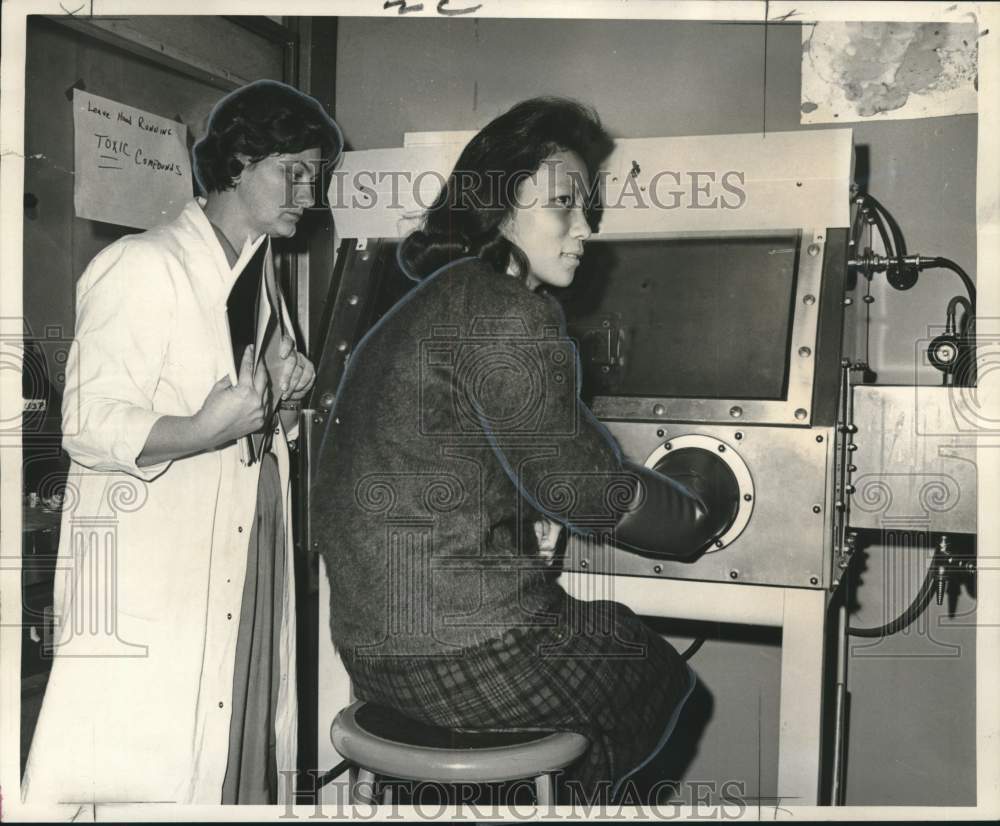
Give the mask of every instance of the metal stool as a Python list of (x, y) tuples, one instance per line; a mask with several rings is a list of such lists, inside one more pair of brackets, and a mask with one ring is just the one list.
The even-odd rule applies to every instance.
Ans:
[[(374, 784), (377, 776), (441, 783), (488, 783), (534, 778), (537, 804), (547, 805), (553, 802), (551, 772), (566, 766), (581, 756), (588, 746), (587, 738), (575, 732), (460, 732), (413, 721), (388, 708), (359, 701), (342, 710), (333, 721), (331, 732), (332, 742), (338, 753), (358, 766), (358, 775), (351, 794), (352, 802), (374, 803)], [(391, 788), (383, 793), (383, 803), (391, 803)], [(360, 794), (366, 785), (372, 795)]]

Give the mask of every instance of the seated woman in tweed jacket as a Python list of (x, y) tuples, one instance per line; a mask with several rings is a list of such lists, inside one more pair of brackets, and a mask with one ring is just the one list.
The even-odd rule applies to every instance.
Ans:
[(400, 264), (419, 284), (381, 319), (356, 349), (338, 392), (333, 427), (321, 450), (316, 491), (325, 503), (318, 527), (331, 584), (331, 632), (358, 695), (426, 723), (462, 729), (532, 729), (577, 731), (589, 737), (590, 749), (567, 773), (588, 795), (609, 793), (664, 745), (695, 678), (677, 652), (627, 608), (611, 601), (579, 602), (560, 588), (545, 555), (562, 526), (596, 540), (613, 532), (615, 542), (676, 557), (694, 555), (727, 527), (732, 508), (707, 506), (701, 495), (648, 470), (627, 465), (615, 441), (578, 398), (576, 355), (559, 304), (541, 288), (570, 285), (591, 231), (590, 181), (613, 145), (594, 113), (573, 101), (537, 98), (519, 104), (490, 123), (469, 143), (419, 231), (408, 238), (400, 249)]

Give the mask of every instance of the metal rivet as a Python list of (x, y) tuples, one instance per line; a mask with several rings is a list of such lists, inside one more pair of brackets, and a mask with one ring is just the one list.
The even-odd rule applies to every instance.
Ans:
[(736, 569), (731, 569), (729, 572), (729, 577), (734, 580), (738, 579), (739, 575), (739, 571)]
[(824, 437), (821, 435), (817, 435), (816, 437), (816, 441), (817, 443), (821, 443), (824, 441)]
[(718, 447), (718, 451), (721, 453), (726, 451), (726, 449), (725, 445), (721, 445), (721, 443)]
[(721, 539), (717, 540), (714, 542), (716, 548), (722, 548), (724, 544), (722, 540)]
[(743, 411), (742, 407), (738, 406), (734, 406), (730, 408), (729, 413), (732, 418), (739, 418), (743, 415)]
[(337, 344), (338, 351), (343, 352), (348, 349), (348, 345), (346, 341), (342, 341)]
[(750, 493), (746, 493), (743, 497), (745, 501), (749, 502), (752, 501), (752, 496)]
[(800, 408), (795, 411), (794, 415), (796, 419), (801, 421), (806, 419), (808, 414), (806, 409)]
[(851, 306), (853, 303), (853, 299), (850, 297), (845, 297), (843, 301), (844, 305), (847, 306)]
[(334, 404), (335, 400), (335, 394), (331, 392), (327, 392), (322, 395), (320, 399), (320, 406), (328, 410), (332, 408)]
[(734, 435), (734, 438), (739, 441), (743, 439), (743, 434), (741, 431), (737, 431)]
[(656, 404), (653, 409), (654, 415), (658, 416), (662, 416), (665, 412), (665, 407), (661, 404)]
[(357, 305), (359, 301), (359, 297), (356, 295), (351, 295), (348, 299), (348, 303), (352, 306)]
[(662, 565), (655, 565), (654, 568), (654, 572), (658, 574), (662, 572)]
[(580, 567), (583, 568), (588, 568), (589, 564), (588, 560), (584, 559), (583, 558), (580, 562)]
[(672, 448), (672, 443), (670, 442), (666, 442), (663, 447), (667, 450), (671, 450)]
[(875, 296), (867, 295), (863, 297), (863, 299), (864, 303), (869, 304), (873, 304), (875, 300)]
[(812, 353), (811, 348), (804, 346), (799, 348), (798, 352), (799, 356), (805, 358), (809, 357)]
[(814, 586), (819, 584), (819, 580), (817, 576), (814, 576), (810, 577), (810, 584)]
[(814, 257), (818, 255), (820, 251), (820, 245), (813, 243), (808, 246), (807, 252), (810, 256)]
[(312, 544), (313, 548), (317, 549), (320, 547), (320, 543), (318, 540), (314, 540)]
[(368, 261), (370, 257), (370, 253), (366, 251), (360, 253), (359, 257), (361, 261)]
[(665, 435), (665, 431), (662, 429), (658, 429), (656, 432), (657, 437), (661, 438)]
[(803, 299), (803, 303), (808, 306), (814, 305), (816, 301), (815, 296), (811, 294), (806, 294)]
[(818, 514), (821, 513), (822, 509), (823, 508), (819, 505), (817, 504), (812, 506), (812, 510), (814, 514)]

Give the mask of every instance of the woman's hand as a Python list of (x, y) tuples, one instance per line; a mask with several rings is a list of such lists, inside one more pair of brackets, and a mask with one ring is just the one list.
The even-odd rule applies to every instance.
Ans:
[(538, 541), (539, 552), (548, 565), (552, 564), (562, 528), (562, 525), (558, 523), (543, 517), (534, 523), (535, 534)]
[(279, 360), (275, 375), (277, 391), (280, 395), (281, 400), (291, 399), (296, 401), (302, 399), (312, 387), (315, 380), (315, 370), (311, 362), (303, 355), (296, 350), (294, 340), (288, 336), (282, 336), (279, 347)]
[(213, 449), (259, 430), (264, 426), (265, 418), (270, 402), (267, 372), (262, 366), (253, 376), (253, 346), (247, 346), (242, 360), (237, 384), (233, 386), (228, 376), (224, 376), (212, 388), (194, 419), (195, 428), (207, 449)]

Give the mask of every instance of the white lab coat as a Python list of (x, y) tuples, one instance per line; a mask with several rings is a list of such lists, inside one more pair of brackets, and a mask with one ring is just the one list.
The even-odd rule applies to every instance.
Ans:
[[(199, 203), (192, 200), (177, 219), (164, 226), (117, 241), (96, 256), (78, 282), (76, 334), (67, 365), (63, 408), (64, 446), (72, 460), (62, 522), (54, 606), (57, 619), (56, 652), (22, 787), (25, 802), (138, 802), (219, 803), (227, 760), (235, 652), (251, 524), (255, 509), (259, 464), (244, 465), (238, 446), (141, 468), (134, 463), (159, 415), (194, 415), (219, 377), (237, 379), (225, 306), (234, 275)], [(286, 436), (279, 427), (273, 442), (284, 495), (286, 538), (286, 587), (281, 618), (279, 690), (276, 733), (280, 803), (291, 785), (283, 771), (296, 769), (296, 710), (294, 641), (294, 586)], [(235, 271), (240, 270), (263, 237), (245, 245)], [(283, 304), (286, 330), (293, 329)]]

